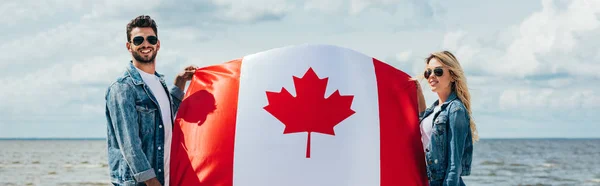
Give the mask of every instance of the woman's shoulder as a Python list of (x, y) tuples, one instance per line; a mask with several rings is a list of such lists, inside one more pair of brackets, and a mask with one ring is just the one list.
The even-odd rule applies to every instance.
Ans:
[(456, 99), (452, 101), (448, 105), (447, 109), (448, 115), (450, 118), (454, 118), (453, 122), (451, 122), (451, 126), (455, 127), (456, 128), (468, 128), (469, 124), (470, 116), (465, 106), (461, 100), (460, 99)]
[(462, 101), (458, 98), (451, 101), (448, 106), (448, 111), (451, 113), (456, 113), (460, 111), (466, 113), (466, 108)]

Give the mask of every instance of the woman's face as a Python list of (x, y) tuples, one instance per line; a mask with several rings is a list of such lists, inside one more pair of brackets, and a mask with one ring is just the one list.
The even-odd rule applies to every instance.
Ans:
[[(436, 58), (432, 58), (426, 66), (425, 75), (428, 81), (428, 83), (432, 91), (437, 93), (444, 92), (450, 92), (451, 88), (452, 79), (450, 74), (447, 68), (445, 68), (441, 62)], [(427, 77), (427, 74), (429, 74), (429, 77)]]

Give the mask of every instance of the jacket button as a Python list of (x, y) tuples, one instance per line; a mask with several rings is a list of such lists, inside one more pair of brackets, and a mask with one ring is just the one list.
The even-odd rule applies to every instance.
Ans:
[[(161, 147), (158, 147), (158, 150), (161, 150)], [(437, 160), (436, 159), (436, 161), (437, 161)]]
[(162, 128), (162, 125), (159, 125), (159, 128)]
[(437, 164), (438, 162), (437, 158), (436, 160), (435, 158), (434, 163)]

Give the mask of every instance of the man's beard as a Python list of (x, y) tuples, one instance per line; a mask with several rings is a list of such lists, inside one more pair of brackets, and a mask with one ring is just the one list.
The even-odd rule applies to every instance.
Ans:
[(148, 64), (153, 63), (157, 54), (156, 51), (153, 51), (153, 54), (147, 59), (140, 54), (141, 53), (137, 51), (133, 51), (132, 54), (133, 56), (138, 62)]

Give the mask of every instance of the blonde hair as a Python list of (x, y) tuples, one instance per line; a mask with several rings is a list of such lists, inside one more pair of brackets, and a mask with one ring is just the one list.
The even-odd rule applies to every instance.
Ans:
[[(464, 72), (459, 62), (455, 56), (451, 52), (447, 51), (442, 51), (430, 54), (430, 56), (426, 58), (426, 64), (428, 64), (431, 59), (435, 58), (447, 68), (450, 73), (451, 77), (454, 81), (451, 88), (455, 91), (457, 96), (462, 102), (467, 110), (468, 113), (471, 118), (469, 123), (472, 134), (473, 141), (478, 141), (479, 139), (478, 133), (476, 128), (476, 124), (472, 118), (471, 105), (470, 98), (471, 100), (470, 94), (468, 90), (466, 76), (465, 78)], [(420, 75), (421, 78), (424, 78), (423, 75)]]

